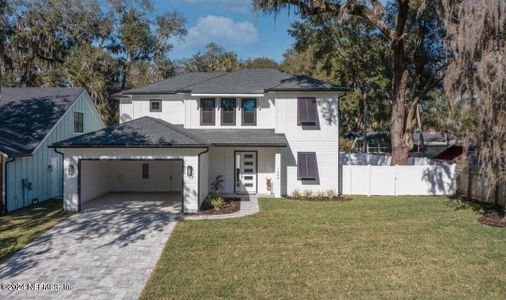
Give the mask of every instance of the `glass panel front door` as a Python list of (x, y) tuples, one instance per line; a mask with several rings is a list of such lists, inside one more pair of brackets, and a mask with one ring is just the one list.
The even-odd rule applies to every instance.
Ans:
[(257, 175), (257, 161), (256, 152), (236, 152), (235, 157), (236, 162), (236, 166), (235, 173), (236, 171), (235, 189), (236, 193), (245, 193), (252, 194), (256, 193)]

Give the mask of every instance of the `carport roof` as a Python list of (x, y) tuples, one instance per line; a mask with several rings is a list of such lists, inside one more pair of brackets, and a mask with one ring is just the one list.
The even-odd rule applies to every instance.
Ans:
[(186, 129), (179, 125), (174, 125), (159, 119), (145, 116), (119, 125), (112, 126), (55, 143), (50, 147), (57, 148), (152, 148), (158, 147), (165, 148), (177, 147), (182, 148), (194, 148), (212, 146), (276, 146), (283, 147), (287, 145), (287, 141), (284, 134), (277, 134), (271, 129)]

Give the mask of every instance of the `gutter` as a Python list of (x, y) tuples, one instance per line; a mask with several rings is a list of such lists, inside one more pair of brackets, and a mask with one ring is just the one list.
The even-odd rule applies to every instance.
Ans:
[(64, 189), (64, 157), (64, 153), (57, 150), (57, 148), (53, 148), (54, 152), (60, 155), (61, 155), (62, 160), (61, 161), (61, 195), (63, 199)]
[(8, 183), (7, 185), (8, 179), (8, 174), (7, 170), (8, 168), (8, 164), (15, 161), (15, 158), (10, 159), (12, 160), (7, 160), (4, 165), (4, 180), (3, 178), (5, 188), (4, 191), (5, 198), (4, 196), (3, 199), (4, 205), (3, 209), (3, 213), (7, 213), (8, 212), (7, 201)]

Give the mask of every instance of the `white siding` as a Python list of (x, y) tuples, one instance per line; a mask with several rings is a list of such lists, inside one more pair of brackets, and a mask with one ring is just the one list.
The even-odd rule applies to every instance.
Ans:
[(199, 208), (207, 196), (209, 192), (209, 152), (207, 152), (200, 155), (200, 159), (199, 172), (198, 174), (199, 178)]
[[(34, 152), (34, 155), (25, 157), (19, 157), (7, 165), (7, 192), (6, 196), (7, 202), (7, 209), (10, 211), (32, 204), (32, 199), (37, 198), (42, 201), (55, 197), (60, 197), (62, 193), (62, 171), (61, 156), (47, 146), (59, 141), (78, 135), (73, 131), (74, 127), (74, 112), (82, 112), (84, 115), (84, 133), (96, 130), (103, 128), (104, 125), (89, 96), (86, 92), (83, 92), (58, 122), (52, 130)], [(22, 188), (22, 179), (26, 179), (33, 184), (31, 190)], [(52, 165), (52, 171), (48, 166)]]
[[(190, 212), (197, 211), (199, 206), (198, 195), (198, 172), (199, 168), (198, 159), (198, 154), (206, 150), (205, 148), (193, 149), (180, 149), (134, 148), (109, 149), (105, 148), (88, 148), (84, 149), (70, 148), (65, 151), (64, 174), (65, 178), (64, 183), (64, 208), (67, 210), (78, 210), (78, 161), (81, 159), (131, 159), (142, 160), (165, 159), (183, 159), (183, 171), (190, 165), (193, 169), (193, 176), (189, 177), (185, 171), (183, 176), (184, 186), (183, 190), (184, 206), (184, 212)], [(75, 167), (76, 171), (73, 176), (69, 175), (69, 169), (71, 165)], [(87, 176), (85, 171), (81, 170), (83, 176)]]
[[(302, 94), (286, 93), (279, 93), (275, 95), (276, 111), (276, 132), (285, 134), (289, 143), (289, 147), (282, 153), (282, 179), (287, 180), (282, 185), (282, 194), (291, 194), (294, 189), (318, 191), (322, 190), (333, 189), (337, 191), (339, 186), (338, 157), (338, 138), (339, 134), (338, 125), (338, 100), (336, 94), (332, 93), (306, 93)], [(308, 96), (316, 97), (318, 108), (318, 124), (314, 126), (303, 126), (297, 125), (297, 97)], [(316, 152), (319, 179), (315, 180), (306, 180), (302, 181), (297, 179), (297, 152)]]
[[(184, 128), (272, 128), (278, 133), (284, 133), (288, 141), (289, 147), (282, 150), (280, 177), (281, 194), (289, 194), (295, 189), (303, 190), (310, 189), (314, 191), (332, 189), (337, 191), (339, 186), (338, 149), (339, 124), (338, 119), (338, 92), (273, 92), (257, 99), (257, 126), (242, 126), (241, 109), (236, 110), (236, 126), (221, 126), (220, 97), (215, 97), (215, 126), (200, 126), (199, 97), (193, 97), (188, 94), (180, 95), (133, 95), (133, 101), (122, 100), (120, 107), (121, 115), (127, 114), (134, 118), (145, 116), (151, 116), (160, 118), (174, 124), (184, 124)], [(234, 191), (233, 148), (216, 148), (209, 151), (209, 183), (219, 174), (224, 176), (224, 192), (230, 193)], [(315, 126), (297, 126), (297, 97), (317, 97), (319, 123)], [(302, 151), (316, 152), (319, 175), (319, 179), (312, 181), (307, 180), (303, 181), (297, 179), (297, 153)], [(275, 150), (267, 148), (259, 148), (258, 184), (258, 193), (267, 193), (265, 181), (269, 178), (274, 179), (274, 172)], [(163, 113), (149, 113), (149, 99), (163, 99)], [(236, 97), (239, 108), (242, 97)], [(170, 108), (166, 110), (167, 103), (171, 104)]]
[[(124, 98), (120, 100), (120, 123), (146, 116), (158, 118), (173, 124), (184, 124), (184, 110), (183, 95), (134, 95), (129, 99)], [(150, 100), (162, 100), (162, 112), (150, 112)]]

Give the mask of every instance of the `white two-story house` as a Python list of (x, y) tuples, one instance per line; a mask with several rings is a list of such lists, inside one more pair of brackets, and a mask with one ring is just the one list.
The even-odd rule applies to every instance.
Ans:
[(273, 69), (243, 69), (232, 73), (186, 73), (142, 87), (125, 91), (118, 95), (120, 124), (59, 142), (52, 145), (65, 153), (65, 171), (64, 206), (70, 210), (80, 210), (86, 202), (111, 192), (165, 192), (178, 195), (183, 212), (196, 212), (210, 192), (210, 183), (221, 175), (223, 182), (219, 194), (255, 194), (279, 197), (290, 194), (296, 189), (317, 191), (338, 190), (338, 98), (345, 92), (345, 88), (308, 77), (289, 74)]

